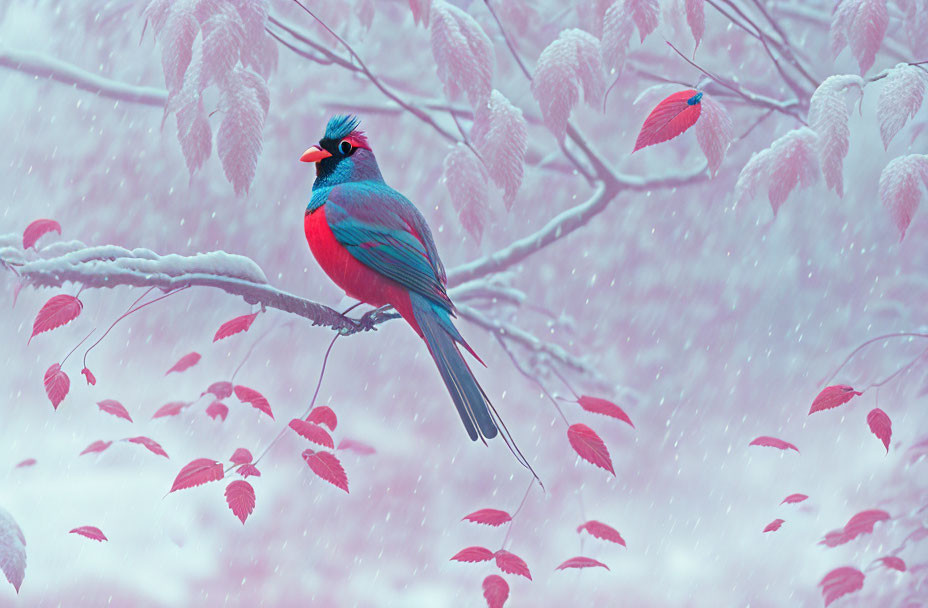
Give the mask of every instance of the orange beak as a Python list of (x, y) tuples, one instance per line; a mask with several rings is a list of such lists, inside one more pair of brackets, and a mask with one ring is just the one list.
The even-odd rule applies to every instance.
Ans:
[(331, 153), (317, 146), (312, 146), (304, 152), (300, 159), (303, 162), (311, 162), (316, 163), (333, 155)]

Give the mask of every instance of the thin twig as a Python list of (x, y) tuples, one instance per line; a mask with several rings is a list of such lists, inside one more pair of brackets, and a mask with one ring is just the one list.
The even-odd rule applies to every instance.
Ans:
[(883, 341), (890, 339), (904, 337), (928, 339), (928, 334), (915, 332), (901, 332), (899, 333), (881, 335), (866, 341), (853, 350), (835, 370), (826, 378), (820, 382), (820, 386), (830, 383), (851, 360), (861, 351), (868, 346), (876, 342)]

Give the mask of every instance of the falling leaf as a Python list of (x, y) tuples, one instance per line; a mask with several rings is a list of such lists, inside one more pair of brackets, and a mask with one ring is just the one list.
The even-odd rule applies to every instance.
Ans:
[(605, 415), (625, 422), (634, 429), (634, 425), (628, 415), (618, 406), (607, 400), (599, 398), (587, 396), (581, 396), (577, 402), (585, 411)]
[[(215, 334), (213, 340), (215, 342), (238, 333), (248, 331), (258, 314), (254, 313), (237, 317), (222, 324)], [(225, 398), (218, 395), (217, 398)]]
[(84, 449), (79, 455), (83, 455), (91, 453), (100, 453), (107, 449), (112, 443), (112, 441), (97, 440), (93, 442)]
[(181, 469), (173, 483), (169, 493), (183, 489), (199, 486), (212, 481), (217, 481), (223, 478), (224, 472), (222, 463), (208, 458), (200, 458), (192, 461)]
[(196, 352), (191, 352), (181, 358), (167, 371), (165, 375), (175, 372), (182, 372), (197, 364), (202, 357)]
[(614, 475), (615, 474), (609, 453), (604, 443), (594, 431), (580, 422), (569, 427), (567, 435), (571, 446), (581, 458), (595, 465), (608, 471)]
[(296, 433), (310, 441), (328, 448), (334, 449), (334, 443), (331, 437), (327, 431), (319, 425), (296, 418), (290, 421), (289, 425)]
[(693, 89), (689, 89), (672, 94), (660, 102), (651, 112), (645, 120), (637, 138), (633, 152), (643, 148), (670, 140), (681, 134), (695, 124), (700, 115), (703, 94)]
[(867, 422), (872, 433), (881, 440), (885, 447), (887, 454), (892, 434), (891, 420), (888, 415), (880, 408), (875, 408), (867, 415)]
[(833, 570), (826, 575), (819, 584), (822, 588), (822, 594), (825, 600), (826, 607), (839, 598), (847, 594), (858, 591), (863, 588), (864, 578), (864, 574), (855, 568), (849, 567), (841, 567)]
[(45, 391), (55, 410), (67, 395), (70, 387), (70, 381), (66, 373), (61, 369), (59, 364), (56, 363), (49, 367), (44, 376), (44, 385)]
[(71, 532), (68, 533), (81, 535), (92, 540), (100, 542), (109, 540), (107, 538), (99, 528), (92, 526), (82, 526), (69, 531)]
[(594, 520), (590, 520), (579, 526), (577, 529), (578, 534), (585, 530), (591, 535), (597, 538), (619, 544), (623, 546), (627, 546), (625, 541), (617, 530), (601, 522)]
[(450, 560), (471, 563), (488, 561), (494, 558), (494, 553), (488, 549), (481, 547), (475, 546), (463, 549), (453, 556)]
[(38, 461), (34, 458), (28, 458), (23, 460), (17, 464), (14, 468), (21, 468), (34, 466)]
[(102, 411), (123, 419), (133, 422), (126, 408), (117, 401), (108, 399), (97, 403), (99, 409)]
[(335, 431), (337, 424), (337, 418), (333, 410), (326, 406), (319, 406), (312, 409), (306, 419), (307, 422), (318, 424), (324, 424), (329, 427), (330, 430)]
[(532, 581), (532, 578), (528, 567), (524, 560), (518, 556), (508, 551), (500, 549), (494, 555), (497, 567), (504, 573), (521, 575)]
[(220, 381), (212, 383), (203, 394), (210, 393), (220, 400), (231, 396), (233, 392), (233, 386), (231, 382), (225, 381)]
[(237, 384), (234, 388), (234, 392), (238, 399), (243, 402), (248, 403), (257, 409), (274, 419), (268, 400), (256, 390)]
[(784, 450), (791, 449), (799, 452), (798, 448), (793, 444), (774, 437), (766, 436), (759, 436), (750, 442), (748, 446), (755, 446), (772, 447)]
[(234, 452), (230, 459), (231, 463), (236, 465), (247, 464), (251, 463), (253, 459), (252, 455), (250, 451), (244, 448), (237, 448)]
[(595, 567), (601, 567), (610, 570), (608, 566), (603, 563), (588, 557), (578, 556), (569, 559), (565, 561), (556, 568), (556, 570), (563, 570), (571, 568), (580, 569)]
[(779, 530), (783, 523), (786, 521), (778, 518), (767, 524), (765, 528), (763, 529), (763, 533), (765, 533)]
[(228, 407), (224, 404), (218, 401), (215, 401), (209, 405), (206, 410), (206, 414), (215, 420), (219, 416), (224, 422), (228, 413)]
[(881, 562), (885, 567), (896, 570), (900, 572), (905, 572), (907, 569), (906, 564), (904, 560), (898, 557), (894, 556), (884, 556), (875, 561)]
[(799, 503), (804, 501), (808, 499), (808, 496), (803, 494), (796, 493), (788, 496), (779, 504), (788, 504)]
[(169, 458), (168, 455), (159, 443), (145, 436), (137, 436), (139, 437), (126, 438), (125, 441), (141, 445), (154, 454)]
[(25, 575), (26, 563), (26, 540), (22, 531), (14, 519), (7, 511), (0, 507), (0, 568), (18, 594)]
[(261, 475), (260, 471), (252, 464), (245, 464), (238, 468), (237, 472), (245, 478), (252, 476), (260, 477)]
[(80, 371), (85, 377), (88, 384), (92, 386), (96, 384), (96, 378), (89, 369), (85, 367)]
[(818, 543), (830, 547), (835, 547), (846, 543), (864, 534), (872, 533), (876, 523), (890, 519), (890, 515), (885, 511), (877, 509), (873, 509), (860, 512), (854, 515), (842, 529), (834, 530), (826, 534), (824, 539)]
[(365, 443), (355, 440), (346, 438), (340, 441), (336, 449), (339, 450), (349, 450), (361, 455), (371, 455), (377, 452), (375, 448)]
[(176, 402), (171, 402), (164, 405), (156, 411), (152, 418), (153, 419), (178, 415), (184, 408), (188, 407), (192, 403), (181, 401)]
[(310, 468), (317, 476), (343, 490), (347, 493), (349, 492), (347, 476), (339, 460), (333, 454), (320, 451), (318, 452), (308, 449), (302, 453), (303, 458), (307, 463)]
[(502, 608), (509, 596), (509, 586), (503, 578), (497, 575), (489, 575), (484, 580), (482, 584), (484, 598), (487, 602), (488, 608)]
[(228, 485), (225, 491), (226, 500), (229, 507), (232, 511), (241, 521), (243, 526), (248, 516), (253, 512), (256, 502), (254, 489), (248, 482), (241, 480), (235, 480)]
[(56, 221), (48, 219), (38, 219), (29, 224), (24, 231), (22, 241), (23, 249), (28, 249), (34, 246), (38, 239), (42, 236), (50, 232), (54, 231), (61, 235), (61, 225)]
[(816, 412), (837, 407), (862, 394), (851, 387), (846, 385), (835, 385), (824, 388), (815, 398), (809, 412), (810, 415)]
[(494, 527), (499, 526), (507, 522), (511, 521), (511, 516), (505, 511), (495, 509), (485, 508), (466, 515), (461, 521), (465, 520)]
[(82, 309), (83, 303), (77, 298), (71, 295), (61, 294), (52, 297), (44, 304), (34, 319), (32, 332), (29, 341), (38, 334), (49, 331), (64, 325), (78, 317)]

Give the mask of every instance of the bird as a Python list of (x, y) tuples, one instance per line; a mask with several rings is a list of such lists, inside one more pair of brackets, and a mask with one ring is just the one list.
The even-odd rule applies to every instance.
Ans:
[[(329, 120), (322, 139), (302, 154), (300, 161), (315, 164), (316, 172), (311, 197), (304, 214), (304, 231), (311, 252), (327, 276), (350, 297), (375, 307), (392, 306), (425, 343), (471, 440), (487, 440), (497, 436), (502, 422), (458, 347), (463, 348), (482, 364), (482, 360), (464, 339), (454, 324), (455, 308), (447, 292), (447, 274), (438, 253), (432, 233), (424, 217), (409, 199), (386, 183), (358, 118), (350, 115), (336, 115)], [(504, 437), (512, 450), (507, 432)]]

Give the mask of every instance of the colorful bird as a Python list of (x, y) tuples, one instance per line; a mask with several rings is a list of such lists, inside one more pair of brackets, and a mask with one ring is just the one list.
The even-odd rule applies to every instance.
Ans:
[(323, 138), (301, 156), (300, 161), (316, 163), (316, 177), (304, 218), (304, 229), (309, 246), (318, 263), (331, 279), (351, 297), (376, 307), (391, 305), (426, 343), (468, 433), (472, 440), (494, 438), (498, 432), (496, 413), (458, 348), (462, 346), (483, 364), (452, 323), (454, 307), (446, 291), (446, 274), (426, 220), (408, 199), (385, 183), (371, 149), (356, 117), (339, 115), (329, 121)]

